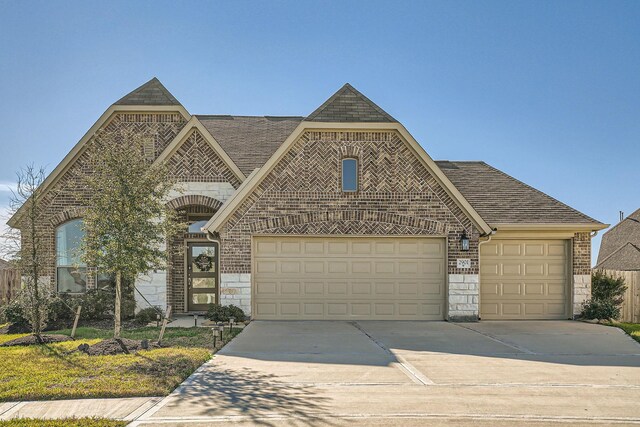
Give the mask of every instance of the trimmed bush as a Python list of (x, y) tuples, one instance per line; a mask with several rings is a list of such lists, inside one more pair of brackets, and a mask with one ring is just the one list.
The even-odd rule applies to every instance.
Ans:
[(581, 317), (588, 319), (616, 319), (620, 317), (620, 307), (623, 302), (624, 295), (627, 288), (625, 284), (624, 278), (614, 278), (606, 275), (601, 271), (595, 271), (592, 276), (591, 290), (592, 298), (586, 301), (583, 306)]
[(206, 318), (215, 322), (228, 322), (230, 317), (234, 317), (236, 322), (244, 322), (246, 319), (246, 315), (242, 309), (238, 307), (233, 305), (225, 306), (217, 304), (211, 304), (206, 315)]
[(152, 322), (156, 322), (158, 314), (160, 314), (161, 318), (165, 315), (163, 311), (160, 307), (157, 306), (153, 307), (148, 307), (143, 309), (136, 313), (135, 318), (136, 323), (142, 325), (146, 325)]

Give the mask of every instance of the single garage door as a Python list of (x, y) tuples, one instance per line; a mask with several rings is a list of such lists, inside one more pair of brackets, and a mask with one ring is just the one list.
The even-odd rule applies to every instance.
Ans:
[(480, 281), (481, 297), (481, 319), (566, 319), (568, 315), (569, 296), (568, 257), (569, 244), (567, 240), (495, 240), (495, 239), (481, 245), (480, 255), (481, 275)]
[(345, 319), (410, 320), (441, 320), (444, 316), (445, 281), (445, 239), (433, 238), (277, 237), (253, 237), (253, 312), (256, 319), (341, 320)]

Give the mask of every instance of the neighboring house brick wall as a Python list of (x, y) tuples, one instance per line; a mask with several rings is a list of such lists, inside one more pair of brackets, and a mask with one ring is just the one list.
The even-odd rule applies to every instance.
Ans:
[(582, 310), (582, 304), (591, 297), (591, 237), (589, 232), (575, 233), (573, 240), (573, 261), (572, 265), (573, 271), (573, 285), (572, 289), (573, 297), (573, 305), (572, 307), (573, 315), (576, 316), (580, 314)]
[[(391, 235), (448, 236), (448, 274), (478, 275), (478, 231), (395, 131), (363, 132), (305, 132), (293, 145), (284, 157), (264, 179), (220, 230), (221, 246), (221, 270), (224, 275), (251, 274), (251, 236), (256, 234), (349, 235)], [(341, 159), (353, 156), (359, 158), (360, 180), (358, 193), (342, 193), (341, 188)], [(465, 230), (471, 238), (470, 252), (460, 252), (459, 239)], [(472, 259), (471, 269), (458, 269), (456, 263), (458, 257)], [(237, 287), (237, 282), (222, 281), (221, 288)], [(474, 311), (477, 320), (477, 311), (465, 306), (466, 311)]]

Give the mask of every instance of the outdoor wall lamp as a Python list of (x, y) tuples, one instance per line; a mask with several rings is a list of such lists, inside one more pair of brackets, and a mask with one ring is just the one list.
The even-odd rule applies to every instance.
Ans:
[(461, 250), (464, 251), (469, 251), (470, 247), (470, 240), (466, 233), (466, 231), (463, 231), (463, 233), (460, 239)]

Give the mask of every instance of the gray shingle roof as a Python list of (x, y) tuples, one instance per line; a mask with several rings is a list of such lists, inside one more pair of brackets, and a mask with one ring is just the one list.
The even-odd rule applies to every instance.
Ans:
[(394, 118), (387, 113), (357, 90), (347, 83), (324, 103), (308, 116), (306, 120), (310, 121), (327, 122), (397, 122)]
[(437, 161), (436, 163), (483, 219), (491, 225), (501, 223), (525, 223), (556, 224), (569, 223), (600, 224), (599, 222), (580, 212), (564, 204), (542, 192), (531, 187), (495, 168), (483, 162)]
[(596, 268), (601, 269), (627, 271), (640, 270), (640, 248), (628, 242), (605, 258), (596, 265)]
[(271, 156), (300, 123), (305, 117), (240, 116), (200, 115), (196, 116), (246, 176), (256, 168), (262, 167)]
[[(640, 208), (613, 227), (605, 233), (603, 235), (600, 248), (598, 255), (598, 268), (605, 268), (599, 266), (615, 253), (619, 251), (630, 243), (636, 248), (640, 247)], [(633, 260), (633, 248), (628, 247), (623, 251), (615, 255), (614, 259), (609, 259), (607, 263), (609, 269), (619, 269), (617, 268), (611, 268), (617, 261), (621, 261), (626, 265), (628, 261)], [(640, 263), (638, 263), (635, 269), (640, 269)]]
[(114, 105), (181, 105), (177, 100), (164, 86), (164, 85), (155, 77), (149, 81), (117, 101)]

